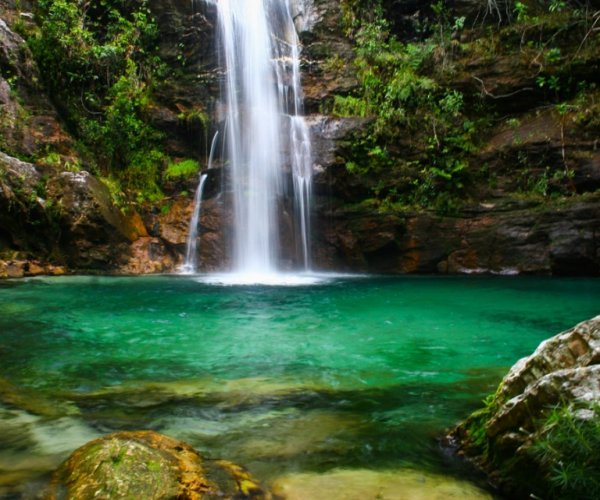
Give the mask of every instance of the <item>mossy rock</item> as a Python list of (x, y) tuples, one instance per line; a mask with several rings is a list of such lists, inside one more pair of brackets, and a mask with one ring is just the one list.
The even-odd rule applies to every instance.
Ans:
[(68, 415), (75, 415), (80, 412), (72, 403), (56, 399), (53, 395), (45, 394), (41, 392), (26, 388), (13, 385), (10, 381), (4, 378), (0, 377), (0, 404), (4, 403), (32, 414), (52, 418), (59, 418)]
[(558, 498), (597, 499), (600, 492), (600, 463), (596, 443), (600, 443), (600, 315), (542, 342), (532, 355), (518, 361), (504, 378), (495, 393), (486, 399), (484, 408), (479, 409), (452, 431), (448, 437), (459, 453), (480, 467), (508, 498)]
[(90, 442), (75, 451), (53, 474), (46, 498), (50, 500), (65, 499), (143, 499), (147, 500), (180, 499), (185, 500), (242, 498), (265, 499), (271, 498), (244, 469), (228, 462), (203, 459), (192, 447), (185, 443), (152, 431), (132, 431), (111, 434)]

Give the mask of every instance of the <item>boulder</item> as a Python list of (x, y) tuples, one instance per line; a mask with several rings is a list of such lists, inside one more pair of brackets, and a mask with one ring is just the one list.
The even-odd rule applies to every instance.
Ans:
[[(147, 235), (143, 222), (133, 210), (126, 214), (113, 204), (107, 187), (86, 171), (70, 172), (25, 162), (0, 152), (0, 255), (4, 262), (0, 269), (0, 277), (17, 277), (44, 274), (64, 274), (66, 265), (73, 269), (115, 269), (127, 262), (132, 251), (129, 245)], [(155, 270), (151, 265), (144, 268)]]
[(0, 251), (10, 260), (19, 260), (16, 255), (10, 253), (14, 251), (31, 252), (47, 256), (53, 245), (53, 234), (47, 222), (45, 200), (40, 195), (44, 184), (42, 174), (35, 165), (20, 160), (0, 152)]
[(104, 269), (117, 267), (127, 256), (130, 243), (146, 235), (144, 226), (136, 223), (136, 216), (127, 216), (113, 204), (108, 189), (92, 175), (85, 171), (78, 172), (63, 172), (50, 178), (46, 184), (46, 196), (53, 201), (57, 223), (60, 227), (60, 242), (67, 262), (73, 267), (84, 269)]
[[(531, 356), (522, 359), (516, 363), (502, 381), (496, 393), (487, 400), (485, 408), (474, 413), (450, 433), (449, 440), (457, 447), (458, 453), (469, 458), (487, 472), (511, 497), (524, 498), (531, 494), (549, 498), (594, 498), (592, 490), (582, 495), (576, 492), (579, 486), (569, 483), (573, 471), (584, 470), (586, 476), (600, 477), (599, 462), (591, 440), (600, 440), (598, 433), (600, 414), (600, 315), (542, 343)], [(570, 431), (576, 436), (567, 444), (557, 440)], [(564, 476), (564, 481), (557, 483), (552, 477), (557, 471)], [(577, 436), (588, 436), (578, 443)], [(540, 452), (541, 447), (548, 447), (550, 451)], [(571, 447), (577, 448), (577, 453), (573, 455)], [(596, 482), (595, 488), (600, 488), (600, 483)]]
[(130, 431), (111, 434), (90, 442), (75, 451), (54, 473), (46, 497), (50, 499), (74, 499), (81, 500), (101, 498), (142, 498), (148, 500), (168, 499), (197, 500), (205, 498), (267, 499), (272, 497), (242, 468), (226, 461), (204, 459), (190, 446), (185, 443), (152, 431)]

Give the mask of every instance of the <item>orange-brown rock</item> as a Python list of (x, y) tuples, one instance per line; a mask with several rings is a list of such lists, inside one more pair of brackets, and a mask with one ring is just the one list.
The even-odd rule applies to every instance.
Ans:
[(216, 498), (225, 499), (267, 499), (272, 498), (244, 469), (228, 462), (204, 459), (188, 444), (152, 431), (130, 431), (111, 434), (88, 443), (75, 451), (55, 472), (45, 496), (48, 500), (60, 499), (89, 500), (100, 498), (137, 498), (147, 500), (195, 500)]
[(118, 272), (124, 274), (130, 274), (134, 275), (141, 274), (155, 274), (173, 271), (179, 263), (171, 253), (169, 253), (161, 239), (153, 237), (141, 237), (131, 244), (129, 249), (127, 262), (119, 267)]

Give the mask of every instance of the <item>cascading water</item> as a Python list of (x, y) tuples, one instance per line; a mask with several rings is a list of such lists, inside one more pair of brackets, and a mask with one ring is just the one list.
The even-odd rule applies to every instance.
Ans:
[[(185, 274), (196, 273), (197, 269), (197, 249), (198, 227), (200, 218), (204, 186), (208, 176), (206, 173), (200, 175), (199, 182), (194, 199), (194, 206), (191, 219), (190, 220), (188, 236), (186, 246), (186, 255), (184, 264), (181, 266), (180, 271)], [(207, 165), (209, 171), (212, 167), (213, 159), (219, 133), (217, 131), (213, 137)]]
[(197, 249), (198, 227), (201, 210), (202, 197), (203, 193), (204, 185), (208, 176), (205, 174), (201, 174), (194, 200), (194, 207), (191, 219), (190, 224), (186, 247), (186, 256), (184, 265), (181, 268), (181, 272), (188, 274), (189, 273), (195, 273), (197, 270)]
[(277, 273), (280, 257), (280, 221), (277, 209), (285, 194), (285, 165), (289, 166), (293, 180), (296, 219), (294, 223), (299, 234), (303, 265), (306, 270), (310, 266), (309, 218), (312, 166), (310, 141), (308, 128), (302, 116), (302, 95), (300, 82), (298, 38), (290, 11), (289, 0), (218, 0), (217, 5), (220, 31), (222, 58), (226, 71), (223, 93), (227, 111), (227, 141), (232, 180), (234, 211), (234, 272), (246, 275), (263, 276)]
[[(288, 45), (291, 64), (292, 85), (288, 87), (291, 92), (290, 98), (286, 99), (285, 88), (281, 90), (284, 94), (282, 101), (292, 108), (287, 110), (289, 121), (290, 136), (289, 140), (294, 192), (294, 197), (296, 212), (296, 219), (299, 223), (299, 231), (302, 250), (303, 262), (305, 270), (310, 269), (310, 246), (309, 242), (310, 228), (310, 215), (312, 174), (312, 154), (309, 130), (303, 115), (303, 97), (301, 91), (299, 47), (297, 34), (288, 8), (287, 13), (287, 22), (293, 42)], [(285, 53), (281, 53), (280, 59), (286, 61)]]

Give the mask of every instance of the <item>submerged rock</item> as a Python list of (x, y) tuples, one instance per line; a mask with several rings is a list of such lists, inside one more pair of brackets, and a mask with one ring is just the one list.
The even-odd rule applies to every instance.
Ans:
[[(513, 496), (525, 498), (532, 494), (553, 498), (595, 498), (590, 490), (583, 496), (571, 489), (580, 487), (571, 483), (568, 474), (572, 476), (580, 471), (592, 481), (600, 476), (600, 465), (591, 440), (600, 441), (600, 315), (543, 342), (531, 356), (522, 359), (513, 366), (501, 383), (496, 393), (487, 400), (485, 408), (476, 412), (452, 431), (448, 439), (457, 446), (459, 453), (468, 457), (482, 468), (501, 486)], [(555, 473), (564, 474), (562, 485), (553, 479)], [(562, 437), (574, 433), (575, 438), (567, 443)], [(571, 447), (578, 448), (576, 454), (571, 453)], [(600, 489), (597, 478), (595, 487)]]
[(90, 442), (75, 451), (54, 473), (46, 498), (51, 499), (138, 498), (147, 500), (156, 499), (253, 498), (271, 498), (243, 468), (226, 461), (204, 460), (190, 445), (152, 431), (136, 431), (115, 433)]
[(54, 398), (50, 398), (42, 393), (14, 385), (7, 379), (0, 377), (0, 404), (7, 404), (13, 407), (21, 409), (35, 415), (39, 415), (44, 417), (55, 418), (77, 414), (78, 412), (74, 405), (64, 401), (58, 401)]
[(487, 499), (493, 498), (490, 494), (470, 483), (445, 476), (432, 474), (408, 469), (379, 472), (365, 469), (351, 470), (340, 469), (321, 474), (315, 473), (290, 474), (277, 479), (273, 485), (273, 491), (289, 500), (325, 499), (330, 500), (360, 500), (371, 499), (390, 500), (394, 499), (411, 500), (445, 500), (453, 498), (468, 500)]
[(37, 400), (25, 411), (16, 405), (20, 402), (13, 398), (4, 398), (5, 394), (0, 394), (0, 421), (2, 425), (2, 432), (0, 436), (0, 498), (5, 499), (10, 498), (39, 499), (39, 482), (42, 477), (47, 477), (59, 465), (75, 446), (79, 446), (99, 436), (97, 432), (83, 423), (78, 417), (70, 416), (55, 417), (62, 410), (57, 408), (53, 411), (48, 406), (52, 401), (41, 402), (47, 406), (37, 406)]

